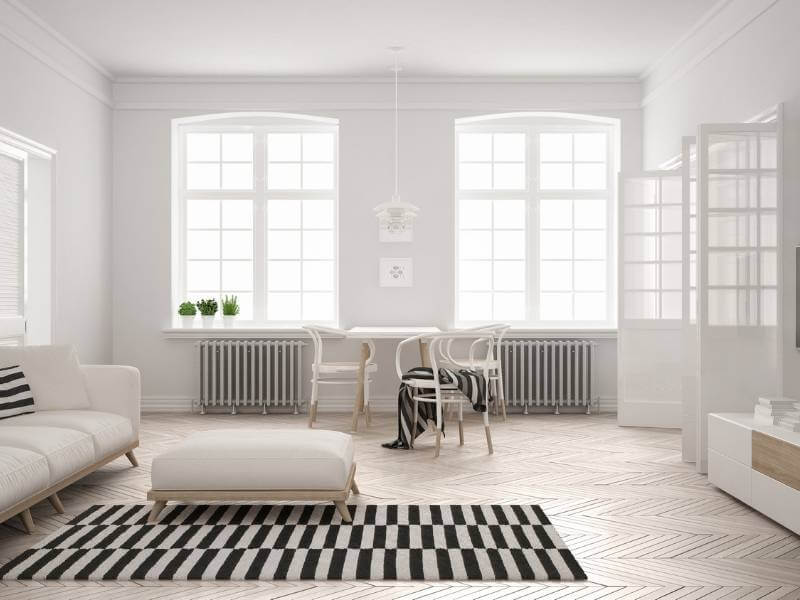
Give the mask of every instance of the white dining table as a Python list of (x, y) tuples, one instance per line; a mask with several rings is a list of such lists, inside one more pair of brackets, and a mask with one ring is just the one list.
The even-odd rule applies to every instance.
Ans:
[[(442, 332), (438, 327), (414, 327), (378, 326), (358, 326), (345, 330), (346, 339), (361, 340), (361, 351), (357, 376), (356, 399), (353, 411), (352, 430), (357, 432), (359, 417), (363, 412), (365, 421), (368, 426), (371, 420), (369, 409), (364, 409), (364, 384), (366, 364), (375, 351), (374, 340), (402, 340), (417, 336), (433, 335)], [(427, 351), (427, 345), (421, 337), (419, 345), (421, 365), (426, 366), (428, 362)]]

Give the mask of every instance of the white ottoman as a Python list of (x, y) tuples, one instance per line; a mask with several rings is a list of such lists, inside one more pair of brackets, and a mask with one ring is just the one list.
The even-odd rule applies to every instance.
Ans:
[(151, 473), (152, 488), (146, 497), (154, 502), (148, 521), (155, 522), (168, 501), (251, 501), (328, 500), (334, 502), (344, 521), (352, 522), (345, 501), (351, 492), (359, 494), (355, 479), (354, 447), (350, 435), (335, 431), (300, 429), (296, 430), (253, 430), (228, 429), (196, 432), (153, 459)]

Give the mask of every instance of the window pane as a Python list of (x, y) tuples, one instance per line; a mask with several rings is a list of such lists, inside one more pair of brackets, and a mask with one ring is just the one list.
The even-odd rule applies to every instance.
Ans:
[(572, 261), (540, 261), (540, 288), (544, 291), (568, 291), (572, 289)]
[(304, 163), (303, 168), (303, 189), (331, 189), (334, 187), (333, 168), (333, 164), (328, 164)]
[(572, 161), (572, 135), (568, 133), (544, 133), (540, 135), (540, 160), (545, 162)]
[(459, 161), (463, 162), (468, 161), (490, 161), (492, 158), (492, 138), (491, 134), (475, 133), (461, 133), (459, 136)]
[(585, 189), (598, 190), (606, 188), (606, 165), (604, 164), (575, 164), (574, 169), (574, 185), (575, 189)]
[(334, 204), (332, 200), (303, 200), (303, 227), (306, 229), (332, 229), (334, 226)]
[(460, 200), (459, 205), (459, 227), (466, 229), (487, 229), (492, 227), (492, 200)]
[(524, 229), (526, 224), (526, 218), (525, 201), (521, 200), (494, 200), (494, 225), (495, 229)]
[(606, 158), (606, 133), (576, 133), (574, 136), (574, 161), (596, 161), (605, 162)]
[(661, 179), (661, 204), (674, 204), (678, 205), (682, 204), (683, 188), (683, 184), (682, 179), (675, 177)]
[(219, 134), (213, 133), (188, 133), (186, 136), (186, 147), (187, 161), (209, 161), (214, 162), (220, 160), (220, 149), (219, 145), (220, 141)]
[(231, 190), (246, 190), (253, 189), (253, 167), (252, 163), (231, 163), (222, 165), (222, 189)]
[(492, 185), (492, 167), (490, 163), (463, 163), (459, 165), (459, 188), (465, 190), (482, 190), (491, 189)]
[(545, 259), (568, 259), (572, 258), (572, 233), (568, 231), (542, 231), (540, 234), (540, 258)]
[(193, 261), (189, 260), (187, 264), (187, 289), (190, 291), (197, 290), (218, 289), (220, 282), (220, 265), (218, 261)]
[(761, 285), (773, 286), (777, 284), (777, 266), (776, 253), (772, 251), (766, 251), (761, 253), (761, 270), (760, 268)]
[(215, 259), (219, 258), (220, 248), (220, 233), (217, 231), (187, 231), (187, 258), (192, 259)]
[(494, 264), (494, 290), (519, 291), (525, 290), (525, 261), (496, 261)]
[(329, 231), (306, 231), (303, 235), (303, 257), (307, 259), (334, 259), (333, 232)]
[(574, 299), (574, 319), (580, 321), (603, 321), (607, 319), (606, 295), (603, 293), (576, 293)]
[(762, 214), (760, 217), (760, 246), (777, 246), (777, 232), (776, 215), (772, 214)]
[(768, 326), (773, 326), (777, 324), (777, 290), (773, 289), (764, 289), (760, 291), (760, 315), (762, 324)]
[(680, 235), (666, 235), (662, 237), (661, 261), (680, 261), (682, 258), (682, 239)]
[(313, 134), (303, 134), (303, 161), (313, 161), (332, 162), (334, 157), (333, 148), (333, 134), (327, 133), (317, 133)]
[(572, 226), (572, 200), (541, 200), (540, 205), (540, 227), (543, 229), (570, 229)]
[(630, 319), (657, 319), (657, 292), (625, 292), (623, 312), (625, 318)]
[(252, 201), (248, 200), (224, 200), (222, 203), (222, 227), (229, 229), (252, 229), (253, 223), (253, 218)]
[(334, 319), (334, 307), (333, 294), (328, 292), (320, 293), (303, 293), (303, 319), (307, 320), (326, 321), (330, 321)]
[(737, 302), (736, 290), (716, 290), (712, 289), (708, 291), (708, 306), (709, 324), (713, 326), (737, 325)]
[(267, 293), (267, 318), (272, 321), (297, 321), (301, 319), (301, 295), (298, 293)]
[(270, 259), (297, 259), (301, 258), (301, 234), (297, 231), (270, 231), (267, 237), (267, 252)]
[(492, 319), (492, 297), (490, 293), (463, 292), (459, 294), (459, 319), (467, 321), (478, 321)]
[(657, 224), (656, 219), (657, 215), (656, 208), (652, 207), (624, 207), (624, 231), (628, 233), (655, 233), (657, 230)]
[(572, 293), (542, 293), (540, 296), (540, 319), (544, 321), (567, 321), (572, 320)]
[(333, 261), (303, 261), (303, 288), (307, 290), (334, 290), (334, 270)]
[(267, 268), (267, 285), (269, 290), (276, 291), (295, 291), (301, 289), (301, 265), (300, 261), (268, 261)]
[(640, 236), (626, 236), (624, 240), (624, 251), (626, 260), (633, 261), (651, 261), (656, 260), (656, 236)]
[(604, 231), (577, 231), (574, 233), (575, 243), (575, 258), (580, 259), (603, 259), (606, 255), (606, 236)]
[(253, 289), (253, 276), (252, 261), (222, 261), (222, 289), (232, 291), (248, 291)]
[(682, 290), (682, 267), (681, 263), (666, 263), (661, 265), (661, 289), (668, 290)]
[(494, 259), (524, 259), (525, 255), (525, 236), (523, 231), (514, 230), (510, 231), (496, 232), (494, 236)]
[(267, 180), (269, 189), (300, 189), (301, 182), (300, 177), (301, 171), (300, 164), (294, 164), (270, 163), (268, 166)]
[(492, 261), (481, 261), (461, 260), (459, 263), (459, 289), (469, 291), (488, 291), (492, 289), (493, 278), (492, 277)]
[(499, 133), (494, 135), (494, 152), (493, 161), (499, 161), (524, 162), (525, 158), (525, 133)]
[(228, 133), (222, 135), (222, 161), (236, 161), (253, 162), (253, 134), (249, 133)]
[(760, 135), (760, 163), (759, 167), (763, 169), (773, 169), (777, 168), (777, 141), (774, 133), (762, 132)]
[(575, 290), (588, 291), (604, 291), (606, 288), (606, 265), (605, 261), (575, 261), (574, 266), (574, 282)]
[(301, 141), (300, 134), (292, 133), (269, 133), (267, 143), (267, 156), (269, 161), (301, 161)]
[(493, 319), (513, 321), (521, 321), (525, 319), (525, 293), (495, 293), (494, 298)]
[(540, 166), (540, 189), (572, 189), (572, 166), (568, 163), (542, 163)]
[(709, 285), (736, 285), (740, 283), (745, 284), (744, 279), (740, 282), (738, 277), (739, 271), (739, 267), (738, 254), (731, 252), (718, 252), (712, 251), (708, 253), (708, 281)]
[(459, 234), (459, 257), (463, 259), (492, 259), (492, 234), (487, 231), (461, 231)]
[(220, 224), (220, 218), (219, 201), (215, 200), (187, 200), (187, 227), (191, 229), (210, 229), (219, 228)]
[(777, 181), (775, 175), (765, 175), (760, 177), (760, 206), (766, 208), (775, 208), (777, 205)]
[(626, 264), (624, 267), (625, 285), (625, 289), (633, 290), (640, 289), (656, 289), (658, 285), (657, 270), (657, 265), (653, 264)]
[(218, 163), (189, 163), (187, 166), (187, 189), (192, 190), (212, 190), (219, 189), (220, 185), (220, 167)]
[(680, 233), (682, 230), (682, 207), (678, 206), (661, 207), (661, 232), (673, 232)]
[(606, 223), (606, 200), (575, 200), (574, 202), (574, 220), (575, 228), (580, 229), (605, 229)]
[(499, 164), (494, 164), (494, 189), (525, 189), (525, 167), (524, 163), (501, 163)]
[(681, 319), (682, 313), (682, 297), (680, 292), (665, 292), (661, 294), (661, 319)]
[(273, 229), (295, 228), (298, 229), (301, 227), (301, 203), (297, 200), (269, 200), (267, 204), (268, 220), (268, 228)]
[(222, 258), (227, 259), (251, 259), (253, 256), (253, 237), (251, 231), (222, 231)]
[[(238, 292), (235, 294), (240, 308), (239, 318), (242, 320), (252, 320), (254, 315), (253, 306), (253, 293), (246, 293)], [(223, 295), (226, 293), (224, 290)]]

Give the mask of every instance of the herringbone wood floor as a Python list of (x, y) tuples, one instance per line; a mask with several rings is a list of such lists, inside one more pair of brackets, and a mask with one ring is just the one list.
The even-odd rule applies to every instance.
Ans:
[[(203, 598), (369, 599), (400, 598), (514, 599), (519, 598), (643, 599), (800, 598), (800, 538), (719, 491), (680, 460), (680, 435), (674, 431), (617, 427), (614, 416), (558, 415), (513, 415), (507, 423), (493, 422), (495, 454), (488, 457), (479, 418), (472, 416), (466, 424), (466, 446), (457, 446), (457, 435), (447, 436), (440, 459), (432, 458), (432, 439), (422, 439), (417, 450), (409, 452), (383, 450), (378, 443), (392, 437), (395, 422), (389, 414), (375, 416), (370, 431), (355, 434), (361, 495), (353, 501), (367, 503), (540, 503), (590, 576), (587, 584), (441, 584), (376, 582), (210, 583), (108, 582), (95, 584), (11, 582), (1, 584), (0, 596), (14, 598), (148, 599)], [(143, 418), (139, 468), (133, 469), (123, 457), (62, 492), (67, 515), (55, 515), (47, 502), (36, 507), (34, 514), (40, 535), (26, 536), (15, 519), (0, 527), (0, 563), (56, 529), (91, 503), (141, 503), (149, 483), (150, 458), (186, 434), (199, 429), (250, 427), (276, 428), (305, 427), (304, 415), (239, 415), (150, 415)], [(322, 414), (318, 427), (348, 430), (349, 415)]]

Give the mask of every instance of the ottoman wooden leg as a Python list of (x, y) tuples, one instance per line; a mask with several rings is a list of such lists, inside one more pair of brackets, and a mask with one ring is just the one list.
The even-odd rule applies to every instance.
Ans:
[(159, 515), (165, 507), (167, 503), (163, 500), (155, 500), (148, 518), (148, 523), (156, 523)]
[(360, 494), (360, 490), (354, 478), (352, 482), (351, 489), (353, 494)]
[(335, 503), (336, 507), (342, 518), (343, 522), (351, 523), (352, 519), (348, 508), (344, 501), (336, 500)]
[[(35, 531), (35, 527), (33, 519), (31, 514), (30, 509), (26, 509), (19, 513), (20, 518), (27, 533), (32, 535)], [(345, 505), (344, 509), (347, 511), (347, 507)]]
[(64, 514), (65, 510), (63, 505), (57, 493), (53, 493), (48, 499), (52, 506), (58, 514)]
[(138, 467), (139, 465), (138, 461), (135, 455), (133, 450), (129, 450), (125, 455), (133, 467)]

